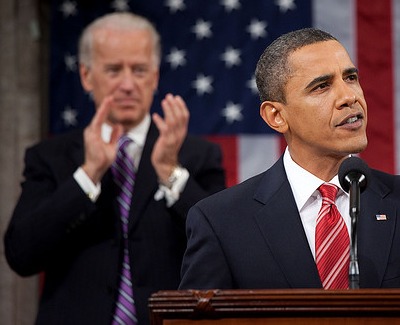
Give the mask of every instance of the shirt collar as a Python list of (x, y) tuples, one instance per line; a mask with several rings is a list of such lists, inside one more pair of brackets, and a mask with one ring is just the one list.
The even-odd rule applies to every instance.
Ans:
[[(284, 167), (299, 211), (301, 211), (304, 206), (310, 198), (310, 197), (314, 196), (316, 197), (319, 193), (316, 189), (325, 182), (309, 172), (293, 161), (290, 155), (288, 148), (286, 148), (283, 159)], [(340, 196), (343, 192), (339, 183), (337, 174), (329, 183), (336, 184), (339, 188)]]
[[(144, 119), (140, 122), (141, 123), (127, 132), (127, 136), (131, 138), (137, 146), (142, 147), (144, 147), (145, 140), (150, 126), (151, 120), (151, 118), (149, 114), (147, 114)], [(102, 126), (102, 137), (105, 142), (109, 142), (111, 136), (112, 128), (109, 124), (104, 123)]]

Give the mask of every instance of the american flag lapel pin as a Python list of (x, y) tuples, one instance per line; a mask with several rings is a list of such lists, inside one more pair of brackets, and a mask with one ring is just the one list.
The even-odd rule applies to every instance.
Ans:
[(376, 214), (376, 220), (379, 221), (385, 221), (387, 220), (387, 216), (384, 214)]

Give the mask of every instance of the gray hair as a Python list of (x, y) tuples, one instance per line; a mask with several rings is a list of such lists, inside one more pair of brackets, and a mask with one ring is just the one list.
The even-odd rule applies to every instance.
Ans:
[(160, 65), (161, 57), (161, 47), (160, 36), (159, 34), (151, 22), (147, 19), (141, 16), (126, 12), (121, 13), (111, 13), (98, 18), (88, 25), (83, 31), (80, 37), (79, 42), (78, 54), (79, 58), (79, 63), (89, 67), (91, 65), (93, 41), (93, 36), (95, 31), (105, 28), (120, 30), (146, 30), (150, 32), (153, 40), (154, 58), (157, 67)]
[(274, 101), (286, 103), (285, 86), (291, 75), (291, 68), (288, 61), (289, 55), (298, 49), (311, 44), (332, 40), (338, 41), (334, 36), (322, 30), (311, 28), (302, 29), (290, 32), (281, 36), (271, 43), (264, 51), (257, 64), (255, 73), (258, 90), (261, 101)]

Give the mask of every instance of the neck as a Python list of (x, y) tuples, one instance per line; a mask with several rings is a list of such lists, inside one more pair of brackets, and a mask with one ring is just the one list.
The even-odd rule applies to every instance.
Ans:
[(289, 150), (292, 159), (300, 166), (312, 174), (326, 182), (328, 182), (337, 175), (340, 166), (342, 162), (348, 156), (328, 156), (330, 155), (322, 156), (304, 156), (296, 154)]

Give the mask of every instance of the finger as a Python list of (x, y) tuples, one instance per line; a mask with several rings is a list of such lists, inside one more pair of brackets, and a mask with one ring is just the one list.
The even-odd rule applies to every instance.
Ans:
[(180, 96), (176, 95), (178, 96), (174, 96), (174, 109), (175, 127), (177, 132), (186, 132), (188, 126), (189, 116), (189, 111), (184, 100)]
[(184, 100), (183, 100), (181, 96), (177, 95), (178, 96), (174, 96), (172, 103), (174, 112), (174, 117), (179, 123), (179, 125), (186, 125), (189, 118), (189, 111)]
[(160, 135), (163, 135), (167, 130), (168, 129), (166, 124), (162, 117), (158, 114), (157, 113), (153, 113), (152, 116), (153, 121), (158, 129), (160, 133)]
[(115, 124), (112, 126), (112, 130), (110, 138), (110, 144), (117, 146), (119, 140), (123, 133), (123, 126), (120, 124)]
[(186, 113), (187, 109), (186, 103), (185, 102), (182, 98), (181, 96), (177, 95), (175, 96), (174, 97), (174, 102), (176, 107), (183, 116)]
[(113, 96), (106, 96), (97, 110), (92, 120), (91, 124), (94, 128), (99, 129), (101, 128), (102, 124), (106, 121), (111, 109), (111, 104), (113, 100)]
[(190, 115), (189, 111), (185, 102), (181, 96), (177, 95), (178, 96), (175, 96), (176, 103), (178, 108), (179, 108), (180, 116), (185, 117), (183, 118), (187, 121), (189, 119), (189, 115)]
[(166, 121), (169, 125), (176, 126), (180, 126), (186, 123), (188, 119), (188, 110), (184, 101), (180, 96), (174, 96), (168, 93), (162, 103), (163, 110)]
[(174, 108), (175, 106), (175, 101), (174, 97), (170, 94), (167, 94), (166, 96), (161, 103), (162, 108), (163, 110), (165, 122), (169, 124), (173, 124), (176, 120), (177, 118), (176, 113)]

